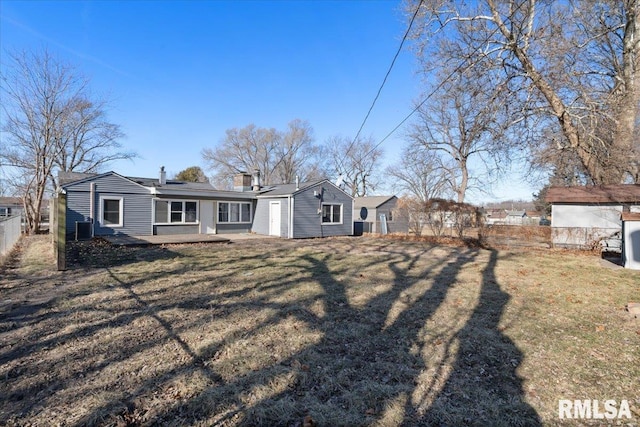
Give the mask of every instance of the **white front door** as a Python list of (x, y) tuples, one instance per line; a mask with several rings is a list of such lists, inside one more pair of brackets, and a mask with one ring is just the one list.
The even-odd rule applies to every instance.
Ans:
[(269, 207), (270, 205), (269, 214), (269, 235), (274, 236), (280, 236), (281, 228), (281, 205), (279, 201), (271, 201)]

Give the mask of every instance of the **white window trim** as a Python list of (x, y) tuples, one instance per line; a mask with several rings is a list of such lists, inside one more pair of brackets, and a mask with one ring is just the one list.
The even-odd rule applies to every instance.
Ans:
[[(108, 228), (122, 228), (124, 220), (124, 201), (123, 197), (119, 196), (100, 196), (100, 226)], [(119, 201), (119, 224), (104, 224), (104, 200), (115, 200)]]
[[(322, 210), (321, 213), (321, 225), (325, 225), (329, 226), (334, 225), (343, 225), (344, 207), (342, 203), (322, 203), (322, 208), (326, 205), (333, 206), (340, 206), (340, 221), (338, 222), (324, 222), (322, 216)], [(332, 215), (331, 215), (333, 218), (333, 208), (332, 211)]]
[[(174, 199), (154, 198), (152, 205), (153, 225), (196, 225), (200, 224), (200, 204), (198, 200), (186, 199)], [(167, 218), (166, 218), (169, 222), (158, 222), (156, 218), (156, 201), (168, 202), (168, 209)], [(180, 222), (170, 222), (171, 211), (171, 202), (179, 202), (183, 203), (182, 218)], [(196, 221), (190, 222), (186, 222), (185, 219), (186, 214), (185, 205), (188, 202), (196, 202)]]
[[(218, 201), (216, 205), (216, 209), (215, 213), (216, 217), (216, 224), (252, 224), (253, 212), (253, 202), (237, 201)], [(220, 221), (219, 215), (220, 211), (220, 204), (249, 204), (249, 221)], [(230, 218), (231, 213), (230, 206), (227, 212)], [(241, 220), (242, 213), (241, 208), (239, 214)]]

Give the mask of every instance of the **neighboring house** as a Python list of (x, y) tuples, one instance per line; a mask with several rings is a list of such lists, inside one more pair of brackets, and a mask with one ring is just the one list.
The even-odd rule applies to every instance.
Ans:
[(506, 212), (505, 223), (508, 225), (521, 225), (525, 222), (526, 214), (526, 210), (507, 210)]
[(387, 232), (392, 233), (408, 233), (408, 221), (400, 217), (399, 213), (396, 209), (398, 198), (395, 196), (376, 196), (356, 197), (354, 201), (353, 217), (357, 228), (362, 227), (362, 232), (377, 233), (381, 232), (381, 217), (383, 214), (387, 225)]
[(485, 213), (485, 222), (487, 225), (506, 224), (507, 211), (503, 209), (487, 209)]
[[(209, 183), (196, 183), (167, 180), (163, 168), (158, 179), (125, 177), (114, 172), (100, 174), (61, 176), (61, 192), (66, 193), (66, 226), (68, 235), (85, 237), (122, 234), (136, 236), (178, 234), (202, 234), (247, 233), (272, 234), (284, 237), (320, 237), (330, 235), (352, 235), (352, 198), (327, 180), (299, 185), (297, 191), (294, 184), (278, 186), (260, 187), (258, 176), (240, 174), (234, 178), (234, 191), (215, 190)], [(275, 202), (272, 207), (270, 201), (280, 201), (280, 213), (276, 211)], [(305, 203), (314, 203), (314, 209), (304, 209)], [(280, 230), (276, 229), (276, 213), (280, 218)], [(319, 191), (319, 197), (313, 196), (313, 191)], [(322, 215), (325, 211), (329, 212), (330, 218)]]
[(525, 219), (525, 224), (530, 225), (539, 225), (541, 220), (543, 219), (543, 215), (540, 211), (535, 211), (527, 210), (525, 214), (526, 220)]
[(8, 217), (22, 214), (24, 210), (22, 199), (17, 197), (0, 197), (0, 218)]
[(596, 246), (601, 239), (611, 236), (622, 229), (622, 222), (621, 217), (624, 212), (636, 213), (640, 212), (640, 185), (629, 184), (621, 185), (585, 186), (561, 187), (550, 187), (547, 192), (546, 199), (552, 206), (552, 216), (551, 220), (552, 242), (555, 247), (591, 248)]

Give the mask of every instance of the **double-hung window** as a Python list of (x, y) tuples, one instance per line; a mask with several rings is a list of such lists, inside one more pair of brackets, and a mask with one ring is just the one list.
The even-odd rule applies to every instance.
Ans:
[(109, 227), (123, 227), (123, 198), (119, 197), (100, 197), (100, 217), (102, 226)]
[(342, 224), (342, 204), (322, 204), (322, 224)]
[(218, 202), (218, 223), (251, 223), (251, 202)]
[(154, 213), (154, 222), (157, 224), (192, 223), (196, 223), (198, 219), (198, 203), (194, 201), (168, 200), (155, 200)]

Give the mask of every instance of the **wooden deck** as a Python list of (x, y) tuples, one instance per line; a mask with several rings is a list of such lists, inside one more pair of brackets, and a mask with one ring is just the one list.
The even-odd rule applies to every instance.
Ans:
[(254, 239), (267, 239), (275, 237), (243, 233), (238, 234), (189, 234), (167, 235), (139, 236), (100, 236), (113, 245), (118, 246), (143, 246), (173, 244), (204, 243), (229, 243), (235, 241)]

